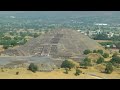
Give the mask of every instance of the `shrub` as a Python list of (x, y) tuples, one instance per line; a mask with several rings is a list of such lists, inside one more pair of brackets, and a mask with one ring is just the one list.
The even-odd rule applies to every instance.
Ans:
[(66, 60), (62, 62), (61, 67), (62, 68), (69, 68), (69, 70), (74, 67), (75, 67), (75, 63), (74, 65), (71, 61)]
[(36, 32), (34, 35), (34, 39), (35, 38), (39, 36)]
[(82, 74), (82, 71), (78, 69), (76, 69), (76, 73), (75, 74), (76, 76), (80, 75), (81, 72)]
[(111, 63), (107, 63), (105, 70), (105, 73), (110, 74), (113, 72), (113, 68)]
[(104, 53), (103, 56), (104, 58), (108, 58), (109, 56), (109, 54), (108, 53)]
[(111, 56), (114, 57), (115, 57), (119, 54), (115, 53)]
[(103, 54), (103, 50), (98, 50), (97, 52), (101, 54), (102, 56)]
[(112, 57), (113, 58), (109, 61), (115, 66), (119, 66), (117, 65), (120, 64), (120, 57), (119, 56), (116, 56)]
[(109, 48), (105, 46), (105, 49), (107, 49)]
[(31, 72), (36, 72), (38, 69), (38, 67), (33, 63), (32, 62), (29, 66), (29, 70), (33, 71)]
[(93, 53), (97, 53), (97, 50), (93, 50)]
[(86, 55), (92, 52), (88, 49), (86, 51), (85, 49), (83, 53)]
[(18, 73), (20, 72), (16, 72), (16, 75), (20, 74)]
[(3, 68), (2, 70), (1, 68), (1, 72), (4, 72)]
[(68, 70), (69, 69), (65, 68), (65, 74), (68, 74)]
[(5, 49), (8, 49), (9, 47), (9, 45), (3, 45), (4, 50)]
[(95, 63), (100, 64), (104, 62), (104, 58), (100, 57), (97, 61), (97, 62)]
[(86, 66), (84, 67), (91, 66), (91, 59), (87, 58), (86, 57), (83, 61), (83, 62), (80, 63), (80, 66)]

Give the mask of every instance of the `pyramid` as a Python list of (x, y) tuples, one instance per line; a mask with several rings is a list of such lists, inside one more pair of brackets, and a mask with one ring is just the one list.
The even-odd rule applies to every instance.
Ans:
[(61, 29), (59, 30), (52, 30), (36, 38), (34, 38), (29, 41), (24, 45), (14, 49), (8, 49), (3, 52), (5, 54), (9, 55), (13, 56), (11, 55), (22, 56), (44, 56), (61, 57), (70, 57), (79, 55), (83, 55), (83, 51), (87, 49), (93, 50), (96, 49), (96, 50), (100, 49), (104, 50), (104, 48), (99, 44), (95, 41), (75, 30), (67, 29)]

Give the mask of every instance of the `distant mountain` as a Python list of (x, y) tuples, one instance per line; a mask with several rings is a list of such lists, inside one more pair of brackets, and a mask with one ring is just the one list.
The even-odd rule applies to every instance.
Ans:
[(40, 16), (45, 17), (66, 17), (70, 16), (68, 17), (73, 16), (119, 16), (120, 15), (120, 11), (0, 11), (0, 16), (5, 16), (14, 15), (18, 17), (35, 17), (33, 18), (38, 17), (42, 17)]

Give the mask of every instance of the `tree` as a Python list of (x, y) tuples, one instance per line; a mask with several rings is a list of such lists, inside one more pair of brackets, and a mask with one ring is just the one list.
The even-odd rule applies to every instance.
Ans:
[(36, 33), (34, 34), (34, 38), (38, 37), (40, 35)]
[(75, 67), (75, 63), (74, 65), (71, 61), (66, 60), (62, 62), (61, 67), (62, 68), (69, 68), (69, 70), (74, 67)]
[(119, 56), (116, 56), (112, 57), (113, 58), (109, 61), (114, 65), (115, 63), (120, 64), (120, 57)]
[(84, 61), (79, 64), (82, 66), (86, 66), (84, 67), (91, 66), (91, 59), (87, 58), (86, 58), (83, 60)]
[(104, 62), (104, 58), (100, 57), (97, 61), (97, 62), (95, 63), (100, 64)]
[(12, 46), (16, 46), (17, 45), (17, 41), (15, 40), (11, 40), (11, 44)]
[(108, 53), (104, 53), (103, 56), (104, 58), (108, 58), (109, 56), (109, 54)]
[(31, 72), (36, 72), (38, 69), (37, 65), (36, 65), (33, 63), (32, 62), (29, 66), (29, 70), (33, 71)]
[(116, 47), (119, 49), (120, 49), (120, 40), (119, 42), (115, 42)]
[(107, 35), (108, 34), (100, 33), (102, 34), (98, 34), (93, 38), (96, 40), (110, 40)]
[(14, 34), (13, 32), (9, 32), (9, 33), (12, 37)]
[(107, 63), (105, 70), (105, 73), (110, 74), (113, 72), (113, 68), (111, 63)]
[(114, 36), (110, 39), (113, 41), (120, 41), (120, 36), (112, 35)]
[(103, 54), (103, 50), (98, 50), (97, 52), (101, 54), (102, 56)]
[(14, 40), (19, 40), (19, 41), (23, 39), (23, 37), (19, 37), (18, 36), (14, 37)]
[(28, 41), (26, 39), (22, 39), (19, 43), (19, 45), (23, 45)]
[(93, 50), (93, 53), (97, 53), (97, 50)]
[(75, 75), (77, 76), (81, 74), (79, 73), (82, 73), (82, 71), (77, 68), (76, 71)]
[(88, 49), (86, 51), (85, 49), (83, 53), (86, 55), (92, 52)]
[(11, 40), (11, 37), (5, 36), (4, 39), (7, 40)]
[(120, 54), (120, 50), (119, 48), (119, 52)]

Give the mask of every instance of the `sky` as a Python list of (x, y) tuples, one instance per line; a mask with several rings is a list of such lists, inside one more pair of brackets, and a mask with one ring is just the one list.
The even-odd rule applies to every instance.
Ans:
[(15, 15), (15, 14), (19, 15), (17, 14), (22, 15), (23, 14), (27, 16), (28, 15), (36, 15), (34, 14), (41, 15), (49, 15), (47, 16), (52, 15), (50, 16), (54, 15), (61, 16), (59, 15), (64, 16), (78, 15), (81, 16), (79, 15), (83, 16), (96, 15), (106, 15), (111, 16), (112, 15), (119, 14), (120, 16), (120, 11), (0, 11), (0, 15)]

